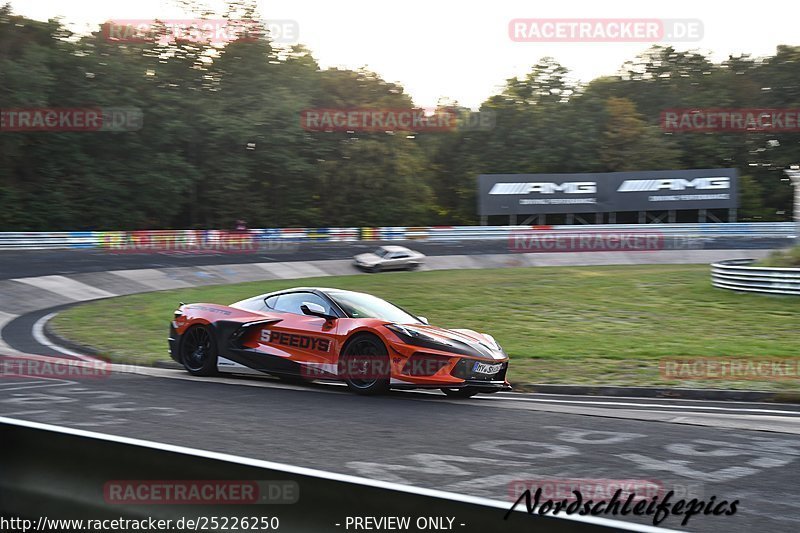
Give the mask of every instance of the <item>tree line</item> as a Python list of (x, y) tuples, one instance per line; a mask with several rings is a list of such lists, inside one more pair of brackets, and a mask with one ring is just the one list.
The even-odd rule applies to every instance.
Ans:
[[(492, 112), (492, 127), (449, 131), (387, 132), (310, 131), (302, 126), (300, 116), (307, 109), (406, 109), (415, 105), (403, 88), (368, 70), (322, 69), (306, 47), (276, 45), (265, 38), (235, 41), (222, 46), (192, 42), (112, 42), (99, 29), (90, 35), (74, 35), (58, 20), (42, 22), (14, 15), (9, 4), (0, 9), (0, 108), (134, 107), (143, 110), (143, 128), (124, 132), (0, 132), (0, 231), (230, 227), (239, 219), (254, 227), (477, 224), (476, 175), (483, 173), (590, 172), (728, 167), (740, 170), (740, 220), (790, 220), (791, 190), (781, 170), (800, 161), (800, 134), (791, 132), (670, 133), (659, 126), (662, 110), (678, 108), (800, 108), (800, 47), (779, 46), (774, 55), (762, 58), (741, 55), (716, 63), (701, 53), (654, 46), (623, 65), (617, 74), (578, 84), (554, 58), (543, 58), (526, 75), (509, 79), (500, 93), (484, 100), (480, 111)], [(459, 108), (458, 102), (440, 102), (449, 109)]]

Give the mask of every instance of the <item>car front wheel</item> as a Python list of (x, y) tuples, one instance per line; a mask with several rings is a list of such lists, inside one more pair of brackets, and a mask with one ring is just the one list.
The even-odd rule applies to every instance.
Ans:
[(348, 342), (339, 358), (339, 374), (344, 380), (351, 391), (364, 395), (373, 395), (385, 393), (389, 390), (390, 371), (388, 351), (382, 342), (372, 334), (361, 334), (355, 336)]

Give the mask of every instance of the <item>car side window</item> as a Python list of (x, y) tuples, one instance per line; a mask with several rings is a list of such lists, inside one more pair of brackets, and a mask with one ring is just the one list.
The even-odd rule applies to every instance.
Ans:
[(408, 257), (408, 255), (404, 253), (400, 252), (399, 252), (395, 254), (394, 258), (396, 259), (400, 259)]
[(267, 310), (264, 300), (259, 298), (255, 298), (244, 302), (238, 305), (239, 308), (250, 311), (259, 312), (263, 312)]
[(280, 296), (272, 296), (265, 299), (266, 306), (271, 309), (275, 309), (276, 304), (279, 297)]
[(327, 314), (334, 314), (329, 304), (322, 298), (312, 293), (306, 292), (298, 292), (279, 295), (277, 301), (273, 307), (275, 310), (285, 312), (302, 315), (303, 313), (300, 307), (305, 303), (313, 303), (321, 305), (325, 309)]

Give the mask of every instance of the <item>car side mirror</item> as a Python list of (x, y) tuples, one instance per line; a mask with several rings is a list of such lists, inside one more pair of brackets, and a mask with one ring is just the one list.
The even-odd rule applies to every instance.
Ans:
[(417, 318), (422, 322), (427, 325), (429, 322), (427, 318), (423, 316), (418, 316)]
[(328, 320), (334, 320), (338, 317), (331, 315), (327, 314), (323, 306), (319, 304), (310, 302), (304, 302), (300, 307), (301, 311), (306, 315), (312, 316), (316, 316)]

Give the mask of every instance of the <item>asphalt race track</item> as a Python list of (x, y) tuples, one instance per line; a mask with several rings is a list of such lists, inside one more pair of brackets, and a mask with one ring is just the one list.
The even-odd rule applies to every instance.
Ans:
[[(155, 253), (116, 253), (100, 249), (48, 250), (26, 251), (0, 251), (0, 279), (58, 274), (62, 275), (125, 269), (163, 268), (208, 265), (255, 263), (275, 261), (300, 261), (350, 259), (356, 254), (372, 250), (379, 246), (380, 242), (312, 242), (291, 244), (284, 248), (252, 253), (171, 252)], [(421, 242), (396, 242), (390, 243), (406, 245), (428, 255), (449, 255), (479, 253), (510, 253), (507, 240), (497, 240), (425, 243)], [(786, 243), (775, 238), (782, 246)]]
[[(436, 392), (396, 392), (384, 397), (361, 398), (336, 385), (291, 386), (266, 378), (194, 378), (179, 370), (149, 369), (147, 375), (127, 374), (77, 381), (53, 379), (4, 379), (0, 384), (0, 415), (216, 451), (509, 501), (514, 482), (534, 484), (556, 479), (647, 480), (682, 496), (740, 501), (737, 514), (728, 517), (694, 516), (686, 530), (742, 532), (752, 531), (789, 532), (800, 529), (800, 505), (790, 497), (800, 464), (800, 406), (574, 397), (502, 393), (463, 401), (451, 400)], [(681, 529), (675, 516), (660, 525)]]

